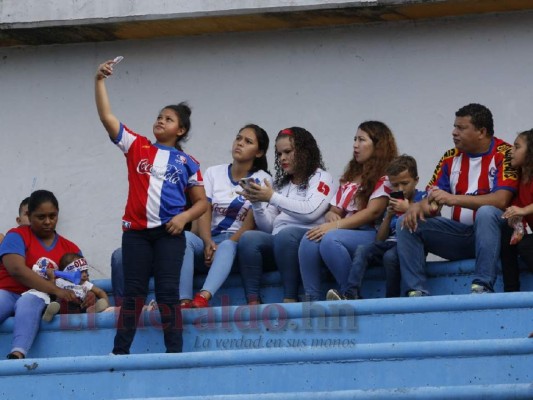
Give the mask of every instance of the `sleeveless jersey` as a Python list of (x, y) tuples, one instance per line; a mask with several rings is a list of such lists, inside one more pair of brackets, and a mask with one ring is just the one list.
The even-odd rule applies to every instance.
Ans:
[[(20, 226), (9, 231), (0, 246), (0, 258), (7, 254), (18, 254), (25, 258), (26, 266), (31, 270), (34, 264), (42, 257), (46, 257), (58, 264), (62, 256), (66, 253), (76, 253), (81, 255), (81, 252), (77, 245), (57, 234), (51, 246), (46, 247), (38, 237), (34, 235), (29, 226)], [(9, 291), (20, 294), (29, 289), (10, 276), (3, 263), (0, 263), (0, 288)]]

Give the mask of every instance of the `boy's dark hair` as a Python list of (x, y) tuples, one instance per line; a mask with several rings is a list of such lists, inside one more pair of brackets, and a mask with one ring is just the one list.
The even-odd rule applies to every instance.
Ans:
[(473, 125), (478, 129), (486, 128), (488, 136), (494, 136), (494, 128), (493, 117), (491, 111), (486, 107), (482, 105), (476, 103), (472, 103), (467, 105), (460, 108), (455, 114), (456, 117), (465, 117), (469, 116)]
[(190, 118), (192, 112), (190, 106), (185, 102), (181, 102), (176, 105), (168, 105), (162, 108), (164, 109), (169, 109), (174, 111), (178, 117), (179, 121), (179, 127), (185, 129), (185, 133), (177, 139), (176, 144), (176, 148), (181, 151), (183, 150), (179, 143), (182, 141), (186, 141), (191, 127), (191, 123)]
[(407, 170), (411, 177), (416, 179), (418, 176), (417, 163), (415, 159), (411, 155), (402, 154), (391, 161), (385, 173), (389, 176), (394, 176), (398, 175), (404, 171)]
[(23, 199), (19, 206), (19, 210), (18, 211), (19, 215), (21, 214), (23, 207), (28, 205), (29, 203), (30, 197), (27, 197)]

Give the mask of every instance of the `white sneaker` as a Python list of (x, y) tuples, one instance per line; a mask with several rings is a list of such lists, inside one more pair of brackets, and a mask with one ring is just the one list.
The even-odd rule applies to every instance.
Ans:
[(326, 298), (329, 301), (333, 301), (342, 300), (346, 299), (335, 289), (329, 289), (327, 293)]
[(153, 311), (158, 310), (158, 306), (156, 301), (155, 300), (151, 300), (148, 305), (146, 309), (148, 310), (146, 311)]
[(42, 317), (42, 321), (50, 322), (57, 313), (59, 312), (60, 308), (60, 304), (56, 302), (50, 302), (50, 303), (47, 307)]
[(102, 298), (102, 299), (97, 300), (95, 304), (95, 312), (98, 313), (99, 313), (105, 310), (109, 307), (109, 305), (106, 299)]

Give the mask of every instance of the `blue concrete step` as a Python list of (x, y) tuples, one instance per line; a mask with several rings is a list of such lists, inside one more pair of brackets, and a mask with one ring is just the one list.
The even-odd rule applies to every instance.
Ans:
[[(325, 392), (275, 393), (262, 393), (253, 395), (253, 400), (350, 400), (354, 399), (363, 400), (387, 399), (392, 398), (399, 400), (425, 399), (430, 400), (454, 400), (503, 399), (507, 400), (526, 399), (531, 400), (533, 396), (533, 385), (526, 383), (524, 384), (505, 384), (483, 385), (451, 386), (409, 388), (404, 387), (389, 389), (361, 390), (334, 390)], [(209, 396), (209, 400), (250, 400), (250, 394), (220, 395)], [(183, 396), (178, 397), (171, 397), (143, 398), (143, 400), (205, 400), (204, 396)], [(133, 398), (121, 400), (133, 400), (137, 398)]]
[(281, 393), (322, 392), (352, 390), (422, 390), (426, 387), (447, 387), (498, 385), (528, 385), (533, 381), (531, 362), (533, 354), (533, 339), (492, 339), (486, 340), (360, 344), (352, 348), (288, 348), (221, 351), (208, 351), (196, 353), (117, 356), (97, 356), (0, 361), (0, 397), (5, 398), (35, 398), (47, 393), (58, 398), (103, 398), (108, 399), (183, 396), (201, 396), (206, 399), (216, 395), (246, 395), (253, 396), (257, 393)]
[[(242, 306), (220, 307), (183, 311), (184, 335), (184, 352), (219, 351), (241, 349), (317, 347), (341, 347), (350, 349), (362, 343), (374, 343), (420, 341), (438, 341), (524, 338), (533, 328), (533, 296), (528, 292), (482, 295), (459, 295), (329, 302), (278, 304), (267, 304), (259, 306)], [(110, 351), (115, 333), (115, 313), (102, 313), (89, 315), (85, 314), (58, 316), (50, 323), (42, 323), (40, 332), (29, 355), (36, 358), (49, 357), (104, 355)], [(156, 353), (165, 351), (159, 326), (159, 312), (145, 313), (132, 348), (132, 353)], [(7, 354), (10, 350), (13, 322), (11, 317), (0, 328), (0, 354)]]
[[(428, 263), (428, 284), (432, 295), (469, 294), (474, 268), (474, 259), (455, 261), (433, 261)], [(242, 305), (246, 303), (240, 275), (234, 274), (229, 276), (224, 285), (209, 303), (213, 306)], [(385, 297), (385, 273), (383, 267), (368, 268), (362, 290), (362, 294), (365, 299)], [(261, 296), (264, 303), (273, 303), (280, 302), (283, 297), (283, 292), (279, 272), (267, 272), (263, 275)], [(533, 291), (533, 273), (523, 270), (521, 276), (522, 291)], [(95, 284), (108, 292), (113, 303), (111, 282), (109, 279), (94, 280)], [(205, 275), (195, 276), (194, 283), (195, 290), (200, 290), (205, 279)], [(330, 276), (324, 275), (330, 280), (323, 283), (324, 293), (335, 285)], [(503, 292), (503, 284), (500, 274), (495, 285), (495, 292)], [(150, 294), (147, 302), (153, 298), (153, 280), (150, 285)]]
[[(41, 331), (27, 360), (0, 360), (0, 397), (5, 399), (38, 397), (53, 391), (54, 396), (79, 400), (87, 398), (183, 398), (270, 398), (319, 398), (386, 398), (399, 395), (412, 398), (531, 398), (531, 358), (533, 339), (524, 339), (533, 328), (533, 296), (529, 293), (499, 293), (487, 295), (449, 295), (449, 293), (468, 293), (473, 269), (472, 259), (461, 262), (432, 262), (429, 268), (430, 283), (438, 297), (383, 299), (383, 271), (379, 268), (369, 270), (365, 284), (366, 300), (284, 304), (275, 303), (252, 307), (245, 306), (240, 277), (230, 277), (213, 303), (227, 306), (184, 311), (184, 353), (177, 355), (163, 354), (164, 350), (157, 312), (146, 313), (129, 356), (108, 356), (115, 332), (115, 315), (106, 313), (94, 315), (68, 315), (57, 317), (50, 323), (41, 323)], [(279, 274), (269, 273), (263, 281), (264, 301), (278, 301), (281, 297)], [(12, 317), (0, 327), (0, 355), (9, 352), (13, 325)], [(533, 274), (522, 273), (523, 290), (533, 290)], [(105, 290), (111, 289), (109, 280), (94, 281)], [(196, 277), (195, 286), (200, 287), (204, 277)]]

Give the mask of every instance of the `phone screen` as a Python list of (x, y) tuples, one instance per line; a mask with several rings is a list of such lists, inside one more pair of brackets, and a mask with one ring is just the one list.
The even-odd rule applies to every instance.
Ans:
[(403, 191), (394, 191), (396, 192), (392, 192), (388, 195), (392, 198), (397, 199), (404, 199), (404, 195)]
[(240, 179), (240, 182), (241, 186), (247, 187), (250, 186), (250, 183), (255, 181), (254, 180), (253, 178), (242, 178), (244, 179)]

